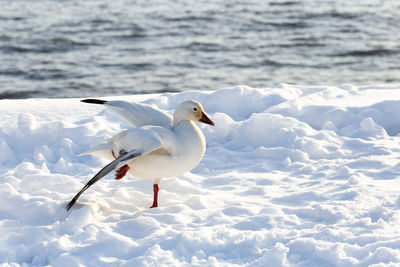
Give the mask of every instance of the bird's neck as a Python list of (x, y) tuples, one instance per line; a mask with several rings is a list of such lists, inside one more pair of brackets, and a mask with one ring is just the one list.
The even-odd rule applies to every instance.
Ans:
[(197, 138), (204, 139), (204, 137), (200, 129), (195, 124), (193, 121), (185, 120), (181, 120), (181, 121), (174, 125), (172, 129), (176, 133), (180, 136), (183, 137), (187, 137), (189, 136), (188, 140), (195, 140), (191, 138)]
[(177, 135), (179, 137), (180, 143), (183, 147), (190, 148), (188, 151), (194, 155), (189, 157), (196, 165), (200, 161), (204, 154), (205, 150), (205, 146), (206, 142), (203, 134), (199, 127), (192, 121), (186, 120), (182, 120), (173, 127), (173, 130)]
[(182, 119), (184, 120), (181, 120), (177, 121), (179, 120), (174, 121), (173, 127), (171, 128), (175, 131), (177, 131), (187, 128), (194, 128), (194, 126), (195, 126), (193, 122), (188, 120)]

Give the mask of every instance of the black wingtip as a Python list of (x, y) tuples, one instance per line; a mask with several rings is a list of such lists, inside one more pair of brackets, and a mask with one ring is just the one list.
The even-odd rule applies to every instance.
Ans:
[(66, 207), (66, 209), (68, 212), (75, 203), (76, 201), (74, 198), (73, 200), (69, 202), (69, 203)]
[(81, 101), (81, 102), (93, 104), (104, 104), (108, 101), (96, 99), (84, 99), (82, 100)]

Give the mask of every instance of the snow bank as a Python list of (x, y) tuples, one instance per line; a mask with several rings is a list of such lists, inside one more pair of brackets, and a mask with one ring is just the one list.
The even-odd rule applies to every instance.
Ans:
[(200, 125), (207, 139), (207, 150), (204, 159), (191, 173), (162, 181), (159, 199), (160, 208), (148, 210), (152, 200), (152, 181), (129, 177), (116, 182), (110, 175), (85, 192), (68, 214), (63, 208), (76, 193), (106, 162), (91, 156), (77, 156), (83, 151), (130, 126), (102, 107), (80, 103), (77, 99), (0, 100), (0, 263), (15, 265), (56, 266), (98, 265), (105, 266), (152, 266), (162, 264), (177, 266), (355, 266), (400, 264), (400, 183), (397, 178), (400, 173), (400, 138), (400, 86), (357, 87), (350, 85), (335, 87), (305, 87), (282, 84), (275, 88), (257, 89), (241, 86), (210, 92), (187, 92), (175, 94), (124, 96), (124, 99), (147, 103), (171, 112), (178, 103), (187, 99), (199, 99), (215, 122), (215, 127)]

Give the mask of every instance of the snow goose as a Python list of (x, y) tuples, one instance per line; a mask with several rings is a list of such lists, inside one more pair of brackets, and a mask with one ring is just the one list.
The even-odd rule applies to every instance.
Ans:
[(170, 115), (148, 105), (123, 101), (107, 101), (95, 99), (86, 99), (81, 102), (96, 104), (100, 104), (110, 109), (135, 127), (124, 131), (84, 153), (91, 154), (111, 160), (111, 162), (98, 172), (77, 194), (69, 203), (66, 208), (69, 211), (83, 192), (96, 182), (115, 169), (115, 179), (122, 179), (128, 171), (132, 176), (154, 179), (153, 188), (154, 196), (151, 208), (158, 207), (158, 198), (159, 184), (162, 178), (178, 176), (193, 169), (201, 160), (205, 152), (206, 144), (203, 132), (192, 122), (200, 122), (211, 125), (215, 124), (208, 116), (199, 102), (192, 100), (183, 102), (177, 106), (172, 117)]

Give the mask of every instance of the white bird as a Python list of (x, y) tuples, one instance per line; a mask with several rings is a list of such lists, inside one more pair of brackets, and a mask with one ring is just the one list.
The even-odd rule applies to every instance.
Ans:
[(201, 160), (205, 152), (206, 144), (203, 132), (192, 122), (200, 122), (211, 125), (215, 124), (208, 116), (199, 102), (192, 100), (183, 102), (177, 106), (172, 117), (170, 115), (148, 105), (123, 101), (108, 101), (93, 99), (86, 99), (81, 102), (96, 104), (102, 104), (130, 123), (135, 127), (124, 131), (101, 144), (89, 150), (84, 154), (91, 154), (111, 160), (111, 162), (98, 172), (69, 203), (66, 208), (70, 209), (85, 190), (115, 169), (115, 179), (121, 179), (128, 172), (133, 176), (154, 179), (153, 188), (154, 196), (151, 208), (158, 207), (158, 198), (159, 184), (162, 178), (178, 176), (193, 169)]

